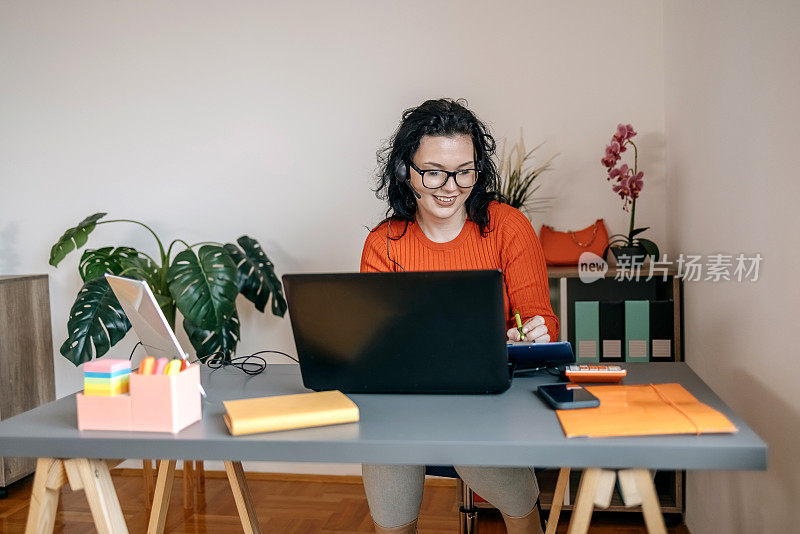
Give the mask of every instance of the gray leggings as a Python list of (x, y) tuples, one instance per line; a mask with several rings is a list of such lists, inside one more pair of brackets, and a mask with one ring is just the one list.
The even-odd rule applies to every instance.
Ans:
[[(365, 490), (372, 518), (379, 525), (386, 528), (391, 528), (407, 524), (418, 517), (422, 498), (425, 474), (423, 465), (400, 465), (362, 464), (362, 473)], [(513, 517), (521, 517), (526, 515), (533, 509), (539, 493), (537, 482), (532, 468), (517, 467), (454, 466), (463, 481), (478, 494), (506, 515)]]

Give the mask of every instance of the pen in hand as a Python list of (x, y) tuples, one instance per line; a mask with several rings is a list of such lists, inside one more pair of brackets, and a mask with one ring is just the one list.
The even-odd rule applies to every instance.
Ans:
[(517, 309), (514, 309), (513, 311), (518, 331), (519, 331), (520, 335), (521, 341), (525, 341), (525, 335), (523, 329), (523, 327), (520, 315)]

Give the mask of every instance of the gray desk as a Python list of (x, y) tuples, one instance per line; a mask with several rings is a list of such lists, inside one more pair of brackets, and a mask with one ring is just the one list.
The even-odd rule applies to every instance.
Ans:
[(203, 372), (202, 381), (208, 395), (202, 420), (176, 435), (134, 432), (77, 431), (75, 397), (65, 397), (0, 423), (0, 455), (64, 459), (152, 458), (239, 461), (251, 460), (297, 462), (394, 463), (609, 468), (764, 470), (767, 464), (767, 445), (739, 418), (683, 363), (627, 364), (626, 384), (679, 382), (703, 402), (723, 412), (740, 430), (732, 435), (676, 436), (620, 438), (565, 438), (555, 415), (533, 392), (537, 385), (557, 381), (549, 374), (514, 379), (512, 387), (504, 394), (481, 396), (423, 395), (350, 395), (362, 412), (358, 423), (231, 438), (221, 418), (223, 400), (305, 392), (297, 365), (270, 365), (266, 374), (250, 377), (231, 369)]

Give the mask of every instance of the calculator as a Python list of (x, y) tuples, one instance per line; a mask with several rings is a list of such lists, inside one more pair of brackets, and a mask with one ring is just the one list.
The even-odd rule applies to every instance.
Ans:
[(609, 382), (613, 383), (620, 382), (627, 374), (626, 370), (617, 365), (578, 364), (576, 365), (568, 365), (565, 369), (565, 376), (572, 382)]

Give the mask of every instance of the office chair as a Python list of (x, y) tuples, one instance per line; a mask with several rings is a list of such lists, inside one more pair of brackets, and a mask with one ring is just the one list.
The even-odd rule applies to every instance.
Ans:
[[(425, 474), (435, 476), (457, 479), (460, 494), (459, 519), (459, 534), (478, 534), (478, 509), (474, 504), (474, 491), (461, 479), (453, 466), (431, 466), (425, 465)], [(546, 522), (539, 497), (536, 504), (539, 508), (542, 531), (548, 534), (555, 533), (559, 518), (570, 471), (570, 468), (560, 468), (558, 477), (554, 497)], [(535, 467), (534, 471), (537, 476), (543, 469)]]
[(454, 478), (460, 481), (458, 485), (461, 493), (460, 497), (459, 516), (459, 534), (477, 534), (477, 509), (474, 505), (474, 495), (470, 487), (460, 479), (457, 472), (453, 466), (433, 466), (425, 465), (425, 474), (447, 478)]

